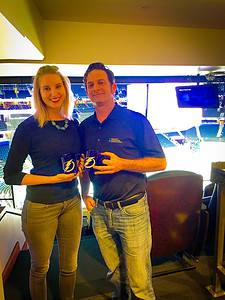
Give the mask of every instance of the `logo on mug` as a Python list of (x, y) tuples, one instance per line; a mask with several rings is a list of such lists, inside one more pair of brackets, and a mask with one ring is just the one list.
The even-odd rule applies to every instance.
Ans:
[(77, 173), (78, 171), (78, 167), (79, 163), (80, 155), (79, 153), (65, 153), (67, 154), (63, 154), (61, 157), (62, 166), (64, 173), (68, 174), (69, 173)]
[(90, 157), (86, 157), (84, 165), (84, 167), (88, 169), (93, 167), (94, 165), (95, 167), (96, 161), (94, 156), (88, 156)]
[(76, 166), (76, 165), (73, 159), (69, 159), (71, 160), (65, 161), (63, 163), (63, 168), (65, 173), (69, 173), (73, 171)]

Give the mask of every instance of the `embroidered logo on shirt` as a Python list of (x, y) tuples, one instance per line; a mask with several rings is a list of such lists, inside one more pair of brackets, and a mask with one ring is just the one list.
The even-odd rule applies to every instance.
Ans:
[(112, 143), (122, 143), (122, 141), (118, 138), (109, 138), (109, 142)]

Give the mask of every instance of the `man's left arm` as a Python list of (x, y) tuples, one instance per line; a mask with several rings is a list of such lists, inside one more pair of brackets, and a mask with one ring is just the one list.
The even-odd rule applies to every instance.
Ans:
[(104, 166), (96, 166), (93, 168), (97, 171), (95, 171), (95, 174), (112, 174), (123, 170), (127, 171), (143, 173), (164, 170), (166, 167), (166, 158), (164, 157), (147, 157), (135, 159), (128, 159), (122, 158), (113, 153), (109, 152), (105, 152), (101, 154), (103, 155), (107, 155), (109, 159), (104, 159), (103, 162)]

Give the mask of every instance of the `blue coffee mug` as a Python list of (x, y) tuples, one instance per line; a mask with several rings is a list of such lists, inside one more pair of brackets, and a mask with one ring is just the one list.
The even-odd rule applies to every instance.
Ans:
[(95, 150), (87, 150), (86, 153), (84, 163), (84, 168), (89, 171), (93, 171), (93, 167), (95, 166), (99, 166), (104, 165), (103, 163), (103, 159), (107, 159), (109, 157), (105, 155), (102, 155), (99, 151)]
[(96, 164), (97, 166), (97, 162), (99, 153), (97, 150), (87, 150), (86, 153), (84, 161), (84, 168), (88, 170), (92, 169)]
[(61, 157), (62, 166), (64, 173), (68, 174), (71, 173), (76, 173), (78, 172), (78, 168), (80, 156), (80, 154), (74, 153), (65, 153), (67, 154), (63, 154)]

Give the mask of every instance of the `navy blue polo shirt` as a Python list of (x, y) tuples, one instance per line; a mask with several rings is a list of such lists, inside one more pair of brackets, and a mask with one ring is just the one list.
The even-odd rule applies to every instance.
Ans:
[[(108, 117), (101, 124), (97, 119), (95, 114), (84, 120), (80, 125), (80, 135), (84, 153), (88, 150), (97, 150), (101, 152), (112, 152), (121, 157), (127, 159), (134, 159), (148, 157), (164, 157), (163, 151), (155, 133), (152, 127), (146, 118), (141, 114), (130, 110), (115, 104), (114, 108)], [(103, 201), (118, 200), (126, 198), (145, 191), (146, 179), (145, 174), (127, 171), (121, 171), (113, 174), (99, 175), (90, 174), (90, 178), (93, 184), (94, 192), (94, 197)]]

